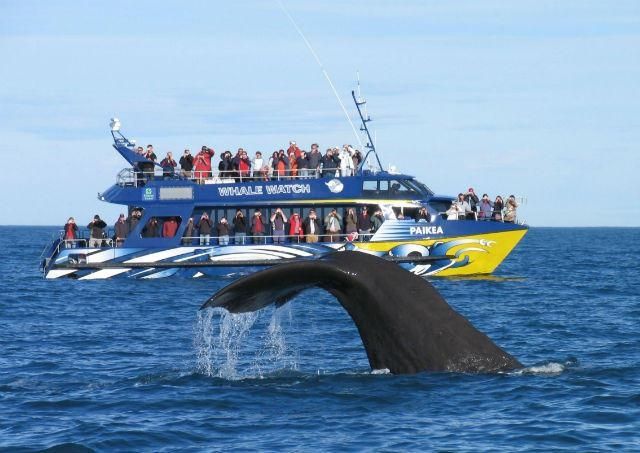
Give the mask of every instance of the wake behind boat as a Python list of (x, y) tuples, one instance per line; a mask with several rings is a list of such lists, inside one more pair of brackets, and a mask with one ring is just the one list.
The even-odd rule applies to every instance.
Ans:
[[(455, 197), (438, 195), (412, 176), (383, 169), (370, 136), (361, 107), (365, 102), (351, 93), (368, 139), (365, 156), (349, 146), (319, 155), (317, 148), (306, 154), (292, 142), (288, 153), (274, 153), (271, 161), (263, 160), (257, 165), (240, 149), (235, 159), (223, 154), (218, 172), (211, 171), (210, 161), (215, 152), (204, 145), (193, 165), (183, 165), (179, 174), (167, 158), (158, 165), (153, 156), (122, 135), (118, 119), (112, 120), (111, 129), (115, 149), (131, 165), (118, 173), (115, 184), (98, 196), (100, 200), (125, 206), (128, 217), (120, 219), (111, 233), (101, 219), (95, 219), (86, 230), (64, 231), (43, 250), (41, 265), (46, 278), (70, 277), (84, 279), (97, 279), (114, 277), (155, 278), (179, 275), (188, 277), (215, 276), (252, 272), (284, 261), (319, 258), (337, 250), (353, 250), (380, 256), (395, 262), (416, 274), (444, 276), (486, 274), (493, 272), (528, 231), (528, 227), (513, 217), (503, 222), (502, 209), (497, 207), (489, 213), (465, 208), (465, 200), (455, 203)], [(378, 166), (374, 167), (369, 158), (375, 158)]]

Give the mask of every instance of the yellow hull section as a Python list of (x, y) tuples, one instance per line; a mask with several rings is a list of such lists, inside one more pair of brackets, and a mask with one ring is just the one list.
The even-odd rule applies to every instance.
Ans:
[(444, 238), (409, 241), (393, 241), (357, 243), (358, 250), (385, 253), (397, 246), (405, 244), (413, 244), (431, 248), (438, 243), (446, 244), (456, 242), (447, 249), (446, 255), (456, 255), (451, 264), (433, 272), (426, 270), (425, 274), (443, 276), (452, 276), (486, 274), (492, 273), (503, 261), (528, 231), (526, 228), (518, 230)]

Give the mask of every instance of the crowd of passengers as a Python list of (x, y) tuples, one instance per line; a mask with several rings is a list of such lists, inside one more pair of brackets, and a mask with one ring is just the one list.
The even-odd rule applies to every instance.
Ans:
[[(269, 158), (263, 156), (261, 151), (256, 151), (252, 158), (243, 148), (239, 148), (235, 154), (228, 150), (221, 153), (218, 165), (218, 177), (232, 179), (236, 181), (257, 180), (265, 181), (284, 178), (308, 178), (346, 176), (353, 176), (363, 159), (362, 152), (345, 143), (342, 148), (337, 147), (329, 148), (322, 154), (317, 143), (312, 144), (310, 151), (301, 150), (295, 141), (290, 141), (288, 150), (281, 149), (273, 152)], [(201, 184), (213, 176), (212, 159), (216, 152), (207, 146), (202, 146), (200, 150), (194, 157), (189, 149), (185, 149), (177, 163), (170, 150), (159, 163), (164, 177), (175, 177), (180, 165), (179, 175), (184, 178), (194, 180)], [(146, 150), (141, 146), (136, 149), (137, 153), (145, 157), (149, 161), (138, 163), (136, 171), (152, 179), (157, 158), (152, 145), (147, 145)]]
[(517, 209), (518, 205), (514, 195), (510, 195), (505, 203), (500, 195), (496, 196), (495, 200), (491, 201), (488, 194), (484, 193), (481, 198), (478, 197), (473, 188), (469, 188), (466, 193), (459, 193), (456, 200), (454, 200), (449, 208), (445, 213), (447, 220), (487, 220), (502, 221), (506, 223), (515, 223), (517, 216)]
[[(384, 215), (379, 207), (371, 213), (367, 207), (362, 207), (359, 213), (353, 208), (346, 208), (341, 216), (336, 208), (331, 209), (323, 219), (318, 216), (315, 209), (310, 210), (305, 219), (296, 211), (289, 216), (280, 208), (274, 209), (268, 219), (264, 218), (260, 209), (255, 209), (250, 219), (246, 219), (242, 210), (238, 209), (232, 221), (223, 216), (215, 223), (205, 211), (198, 219), (189, 218), (181, 241), (183, 245), (201, 245), (205, 246), (213, 244), (228, 245), (232, 240), (236, 244), (265, 244), (269, 235), (275, 245), (287, 242), (338, 242), (344, 240), (367, 240), (384, 223)], [(142, 215), (140, 210), (134, 209), (128, 219), (122, 213), (114, 225), (112, 237), (108, 238), (105, 229), (107, 225), (97, 214), (87, 226), (89, 232), (88, 247), (109, 246), (109, 239), (114, 246), (121, 247), (128, 234), (136, 228)], [(179, 226), (179, 220), (173, 216), (160, 219), (152, 217), (141, 230), (141, 236), (145, 238), (171, 238), (175, 236)], [(63, 237), (66, 247), (73, 248), (78, 244), (78, 228), (73, 217), (70, 217), (64, 227)], [(427, 209), (423, 208), (418, 212), (418, 218), (428, 219)]]

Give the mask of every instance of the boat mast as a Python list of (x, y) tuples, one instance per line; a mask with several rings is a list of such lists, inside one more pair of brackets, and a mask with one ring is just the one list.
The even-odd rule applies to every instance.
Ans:
[[(361, 170), (368, 158), (369, 154), (373, 153), (375, 156), (379, 167), (382, 172), (383, 169), (382, 164), (376, 151), (374, 142), (366, 124), (372, 120), (366, 111), (366, 101), (362, 96), (361, 98), (360, 89), (359, 75), (358, 73), (357, 82), (358, 97), (352, 89), (352, 97), (356, 106), (362, 124), (361, 125), (360, 130), (366, 133), (368, 139), (365, 146), (368, 150), (360, 165)], [(364, 106), (364, 116), (361, 107)]]

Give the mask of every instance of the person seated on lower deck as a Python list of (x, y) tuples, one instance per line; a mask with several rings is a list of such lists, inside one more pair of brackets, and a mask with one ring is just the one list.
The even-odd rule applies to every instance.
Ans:
[(293, 213), (290, 218), (289, 225), (289, 233), (292, 242), (297, 242), (297, 243), (301, 242), (304, 236), (304, 232), (302, 226), (302, 221), (298, 213)]
[(140, 235), (144, 238), (155, 238), (159, 237), (159, 225), (157, 220), (155, 217), (151, 217), (151, 218), (143, 228)]
[(90, 230), (90, 236), (89, 247), (101, 247), (105, 237), (104, 228), (108, 225), (96, 214), (91, 222), (86, 227)]
[(77, 234), (78, 228), (73, 217), (70, 217), (67, 222), (63, 227), (64, 231), (63, 236), (65, 248), (75, 248), (76, 246)]
[(318, 242), (321, 230), (321, 226), (319, 221), (315, 210), (311, 209), (307, 217), (302, 224), (305, 237), (307, 243), (314, 243)]
[(340, 236), (342, 221), (342, 217), (338, 214), (335, 208), (324, 218), (325, 231), (327, 238), (327, 242), (335, 242), (340, 240)]
[(225, 246), (229, 244), (229, 239), (230, 227), (226, 218), (222, 217), (217, 225), (217, 230), (219, 245)]
[(164, 222), (162, 228), (162, 237), (169, 238), (174, 237), (177, 231), (178, 227), (178, 223), (175, 217), (168, 217)]
[(237, 209), (233, 222), (234, 240), (235, 244), (245, 244), (246, 240), (246, 236), (247, 228), (246, 221), (243, 213), (241, 209)]
[(285, 224), (287, 223), (287, 219), (286, 215), (282, 212), (281, 208), (276, 208), (270, 219), (272, 227), (273, 235), (273, 242), (276, 244), (281, 244), (285, 243)]
[(251, 220), (251, 234), (253, 237), (253, 242), (257, 244), (263, 244), (266, 242), (264, 236), (266, 228), (265, 227), (260, 209), (256, 209)]

